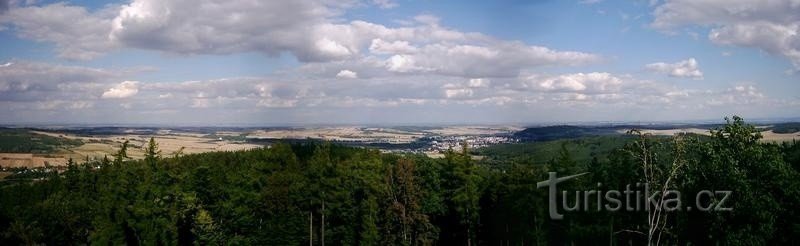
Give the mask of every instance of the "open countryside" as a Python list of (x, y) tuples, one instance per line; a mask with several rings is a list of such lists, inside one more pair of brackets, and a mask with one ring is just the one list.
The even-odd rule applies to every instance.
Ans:
[(648, 245), (800, 245), (800, 0), (643, 0), (625, 1), (591, 0), (475, 1), (441, 0), (114, 0), (68, 1), (0, 0), (0, 246), (11, 245), (396, 245), (401, 246)]
[[(526, 128), (514, 126), (454, 126), (452, 127), (401, 127), (395, 128), (339, 127), (291, 128), (280, 129), (228, 128), (218, 131), (214, 128), (192, 129), (117, 127), (99, 132), (89, 127), (78, 130), (34, 129), (20, 129), (8, 128), (0, 131), (0, 138), (14, 136), (22, 138), (18, 144), (42, 145), (47, 151), (28, 151), (6, 147), (0, 150), (0, 167), (26, 167), (65, 166), (70, 158), (77, 162), (88, 160), (98, 160), (115, 154), (123, 142), (128, 141), (130, 145), (128, 156), (135, 159), (144, 159), (144, 148), (151, 137), (157, 141), (163, 154), (174, 155), (221, 151), (234, 151), (265, 147), (274, 142), (298, 140), (318, 140), (335, 142), (346, 145), (361, 146), (372, 146), (381, 150), (420, 153), (439, 157), (449, 148), (459, 149), (464, 141), (473, 148), (526, 141), (519, 133)], [(687, 128), (679, 126), (650, 126), (641, 126), (642, 132), (654, 135), (669, 136), (684, 134), (710, 135), (709, 129), (715, 125), (699, 126), (704, 128)], [(774, 124), (759, 125), (764, 142), (790, 142), (800, 140), (800, 131), (776, 133)], [(582, 126), (576, 128), (589, 129), (586, 133), (570, 136), (571, 132), (562, 130), (552, 130), (562, 138), (581, 136), (596, 136), (605, 135), (607, 129), (616, 129), (617, 135), (623, 135), (633, 127), (629, 125), (619, 126)], [(777, 125), (779, 130), (797, 123), (782, 123)], [(51, 144), (41, 138), (54, 139)], [(542, 129), (542, 127), (532, 127), (531, 129)]]

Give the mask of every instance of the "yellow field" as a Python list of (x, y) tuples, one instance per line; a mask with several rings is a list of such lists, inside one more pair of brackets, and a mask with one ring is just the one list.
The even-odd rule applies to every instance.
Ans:
[(261, 130), (250, 133), (247, 137), (254, 138), (277, 139), (304, 139), (309, 138), (336, 141), (379, 141), (397, 143), (410, 143), (424, 136), (424, 134), (416, 132), (411, 132), (378, 128), (341, 127), (336, 127), (332, 128), (304, 128), (276, 130)]
[(46, 154), (48, 155), (25, 153), (0, 153), (0, 166), (5, 167), (35, 167), (56, 166), (66, 165), (68, 157), (62, 155), (54, 154)]
[(781, 134), (779, 133), (775, 133), (771, 131), (763, 131), (761, 133), (763, 137), (762, 141), (771, 142), (790, 142), (794, 140), (800, 141), (800, 132), (792, 133)]
[[(762, 138), (761, 142), (789, 142), (795, 140), (800, 141), (800, 132), (794, 133), (775, 133), (770, 130), (768, 131), (761, 131)], [(657, 130), (644, 130), (641, 132), (656, 135), (672, 136), (681, 133), (691, 133), (703, 135), (710, 135), (709, 130), (696, 128), (686, 128), (684, 129), (679, 129)], [(624, 133), (628, 130), (622, 130), (618, 132)]]
[[(163, 130), (152, 136), (132, 133), (106, 136), (82, 136), (53, 132), (31, 131), (35, 133), (55, 137), (84, 141), (82, 145), (59, 150), (46, 156), (42, 155), (34, 155), (23, 158), (13, 154), (6, 154), (0, 153), (0, 166), (22, 166), (37, 167), (47, 165), (64, 165), (70, 157), (80, 163), (87, 159), (98, 160), (106, 156), (110, 158), (117, 152), (124, 141), (129, 141), (128, 156), (134, 159), (140, 159), (144, 157), (144, 149), (150, 138), (154, 137), (163, 156), (171, 156), (182, 150), (183, 154), (188, 154), (218, 151), (233, 151), (251, 149), (261, 146), (242, 142), (209, 138), (206, 133), (183, 132), (174, 132), (167, 130)], [(222, 131), (213, 133), (217, 136), (236, 136), (245, 135), (249, 138), (290, 139), (303, 139), (307, 138), (338, 141), (362, 141), (396, 143), (409, 143), (431, 134), (445, 136), (476, 135), (508, 133), (522, 129), (509, 126), (488, 127), (484, 126), (453, 126), (418, 131), (414, 130), (402, 130), (387, 128), (343, 127), (300, 128), (273, 130), (261, 130), (250, 132)], [(709, 131), (705, 129), (693, 128), (677, 128), (664, 130), (643, 130), (643, 132), (655, 135), (675, 135), (681, 133), (691, 133), (709, 135)], [(763, 142), (780, 142), (800, 140), (800, 133), (780, 134), (769, 131), (762, 131)], [(434, 158), (441, 158), (442, 154), (435, 152), (425, 154)], [(627, 130), (619, 130), (621, 134)]]
[[(159, 146), (162, 155), (167, 156), (171, 156), (175, 154), (180, 150), (185, 154), (199, 153), (215, 151), (232, 151), (243, 150), (261, 147), (260, 145), (250, 144), (232, 141), (211, 139), (204, 137), (206, 134), (194, 133), (181, 133), (177, 134), (168, 132), (159, 132), (167, 135), (157, 135), (153, 136), (145, 135), (125, 135), (95, 136), (87, 137), (68, 134), (36, 131), (32, 131), (33, 133), (46, 135), (53, 137), (64, 138), (83, 141), (84, 145), (59, 150), (55, 153), (50, 154), (57, 159), (47, 159), (49, 165), (65, 165), (67, 159), (72, 158), (77, 162), (82, 162), (87, 159), (94, 160), (99, 160), (106, 156), (109, 158), (118, 151), (123, 142), (128, 140), (130, 144), (127, 153), (130, 158), (136, 159), (140, 159), (144, 157), (144, 149), (149, 141), (150, 137), (154, 137)], [(32, 162), (15, 161), (23, 166), (35, 167), (42, 163), (43, 159), (34, 157)], [(232, 135), (237, 134), (232, 132), (221, 132), (217, 135)]]

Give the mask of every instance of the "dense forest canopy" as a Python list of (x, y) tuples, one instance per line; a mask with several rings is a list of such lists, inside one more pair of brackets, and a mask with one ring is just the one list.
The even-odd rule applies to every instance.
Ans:
[(783, 123), (775, 124), (775, 125), (771, 127), (772, 131), (776, 133), (795, 133), (800, 131), (800, 123), (795, 122), (793, 123)]
[[(155, 141), (149, 142), (144, 160), (129, 160), (124, 144), (118, 154), (99, 161), (70, 165), (66, 172), (42, 174), (43, 179), (20, 182), (0, 182), (0, 245), (32, 244), (65, 245), (79, 244), (290, 245), (311, 244), (352, 245), (473, 245), (658, 244), (788, 245), (800, 243), (800, 175), (800, 143), (762, 143), (756, 128), (735, 117), (707, 137), (695, 136), (657, 137), (637, 133), (624, 137), (608, 136), (546, 142), (535, 145), (510, 144), (479, 150), (486, 158), (474, 161), (467, 148), (448, 151), (443, 158), (435, 159), (413, 154), (385, 154), (373, 149), (346, 147), (328, 143), (275, 144), (270, 147), (245, 151), (166, 156), (161, 154)], [(680, 190), (687, 194), (706, 189), (734, 191), (729, 203), (734, 211), (674, 211), (665, 213), (660, 224), (649, 223), (649, 212), (567, 211), (564, 220), (552, 220), (548, 215), (548, 190), (537, 188), (536, 183), (547, 179), (548, 173), (571, 174), (586, 172), (590, 174), (558, 186), (565, 191), (595, 188), (600, 181), (606, 188), (619, 188), (627, 184), (670, 178), (659, 187)]]
[(0, 127), (0, 152), (9, 153), (51, 153), (55, 151), (60, 147), (67, 146), (77, 146), (81, 144), (81, 141), (38, 134), (35, 134), (26, 129), (18, 129), (4, 128)]

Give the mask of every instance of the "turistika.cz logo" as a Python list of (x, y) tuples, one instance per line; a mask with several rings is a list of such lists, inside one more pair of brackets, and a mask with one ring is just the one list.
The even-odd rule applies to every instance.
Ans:
[[(727, 207), (726, 203), (732, 192), (728, 190), (715, 191), (707, 190), (699, 191), (695, 196), (694, 206), (683, 206), (682, 197), (680, 191), (674, 190), (652, 191), (649, 183), (637, 183), (633, 185), (629, 184), (625, 186), (625, 190), (599, 190), (603, 183), (597, 183), (598, 190), (573, 191), (574, 202), (571, 207), (568, 201), (569, 191), (562, 191), (561, 199), (562, 205), (561, 209), (566, 212), (591, 210), (590, 200), (595, 200), (595, 210), (600, 211), (604, 210), (614, 212), (622, 210), (629, 211), (648, 211), (652, 209), (668, 211), (679, 211), (683, 209), (690, 211), (694, 209), (701, 211), (732, 211), (733, 207)], [(549, 214), (551, 219), (558, 220), (563, 219), (563, 214), (559, 213), (557, 184), (585, 175), (589, 172), (562, 177), (558, 177), (556, 172), (549, 172), (549, 179), (537, 183), (537, 188), (549, 187)]]

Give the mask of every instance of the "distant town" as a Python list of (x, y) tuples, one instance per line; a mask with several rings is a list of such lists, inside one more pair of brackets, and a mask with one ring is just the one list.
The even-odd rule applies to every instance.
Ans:
[[(478, 149), (494, 145), (602, 135), (613, 135), (624, 134), (628, 129), (638, 128), (652, 135), (705, 134), (716, 125), (711, 124), (661, 125), (628, 125), (622, 124), (598, 126), (542, 126), (525, 128), (516, 126), (455, 126), (433, 127), (277, 127), (267, 128), (201, 127), (76, 127), (0, 128), (0, 170), (37, 168), (43, 170), (62, 170), (69, 160), (79, 163), (111, 157), (126, 140), (130, 145), (128, 156), (132, 159), (144, 158), (144, 148), (151, 137), (157, 142), (164, 156), (220, 151), (232, 151), (266, 147), (278, 142), (326, 141), (336, 144), (379, 149), (384, 152), (425, 154), (430, 157), (441, 157), (444, 152), (450, 149), (460, 151), (465, 143), (471, 149)], [(781, 142), (800, 140), (798, 123), (759, 124), (764, 141)]]

